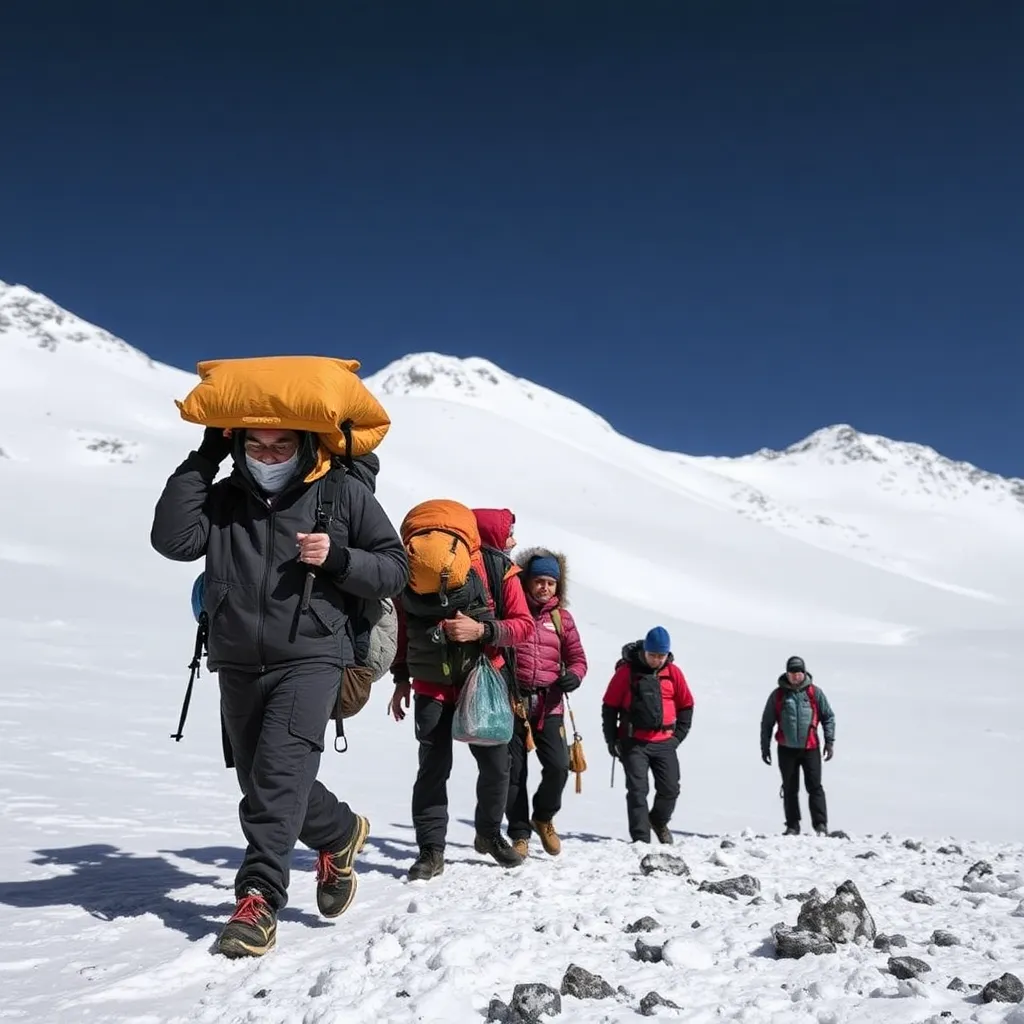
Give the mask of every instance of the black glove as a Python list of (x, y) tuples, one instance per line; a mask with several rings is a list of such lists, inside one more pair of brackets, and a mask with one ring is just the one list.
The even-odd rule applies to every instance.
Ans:
[(608, 747), (608, 751), (611, 757), (616, 759), (620, 759), (620, 753), (617, 742), (609, 742), (607, 746)]
[(768, 765), (772, 765), (772, 758), (771, 754), (769, 750), (765, 749), (766, 750), (762, 750), (761, 756), (764, 763)]
[(224, 435), (223, 428), (207, 427), (204, 432), (203, 438), (197, 450), (199, 454), (214, 464), (219, 466), (227, 456), (231, 453), (233, 446), (232, 438)]
[(571, 672), (566, 671), (556, 680), (555, 684), (562, 692), (567, 694), (575, 691), (581, 685), (581, 681), (577, 675)]
[(833, 745), (830, 743), (826, 743), (824, 750), (824, 760), (827, 761), (831, 760), (833, 756)]

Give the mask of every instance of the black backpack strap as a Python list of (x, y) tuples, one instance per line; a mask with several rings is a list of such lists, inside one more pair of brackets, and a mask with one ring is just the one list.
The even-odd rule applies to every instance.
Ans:
[[(328, 532), (330, 526), (338, 515), (338, 503), (341, 489), (346, 472), (344, 465), (336, 457), (332, 459), (331, 467), (318, 483), (315, 521), (312, 532)], [(300, 605), (300, 610), (303, 614), (308, 611), (315, 574), (315, 570), (311, 567), (307, 572)]]
[(506, 574), (513, 564), (511, 559), (498, 549), (484, 546), (480, 549), (486, 571), (488, 588), (494, 603), (495, 619), (504, 619), (503, 585)]

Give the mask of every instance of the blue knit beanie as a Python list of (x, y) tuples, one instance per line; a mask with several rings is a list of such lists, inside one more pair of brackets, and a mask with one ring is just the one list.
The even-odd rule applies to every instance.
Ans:
[(660, 626), (655, 626), (648, 632), (644, 641), (644, 648), (645, 652), (656, 654), (669, 654), (671, 650), (671, 642), (669, 634), (665, 628)]
[(560, 579), (560, 565), (556, 558), (549, 556), (534, 556), (528, 563), (526, 575), (532, 577), (544, 576), (554, 578), (556, 581)]

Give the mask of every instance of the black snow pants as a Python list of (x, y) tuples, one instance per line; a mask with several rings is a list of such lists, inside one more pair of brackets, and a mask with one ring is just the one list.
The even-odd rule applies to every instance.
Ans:
[[(412, 818), (419, 847), (444, 850), (449, 819), (447, 785), (453, 765), (453, 743), (452, 730), (455, 706), (423, 695), (416, 695), (414, 699), (415, 734), (419, 744), (419, 768), (412, 795)], [(477, 763), (478, 769), (474, 822), (477, 833), (490, 837), (499, 835), (509, 784), (509, 750), (506, 744), (490, 747), (467, 744)]]
[[(569, 773), (569, 754), (563, 716), (546, 714), (539, 729), (537, 722), (531, 722), (536, 751), (541, 767), (541, 781), (533, 799), (533, 820), (550, 823), (561, 809), (562, 797)], [(512, 740), (509, 745), (510, 761), (510, 777), (506, 807), (509, 837), (513, 841), (528, 838), (531, 834), (530, 801), (528, 787), (528, 758), (525, 722), (517, 716)]]
[(337, 667), (323, 664), (303, 664), (256, 674), (223, 669), (219, 671), (222, 723), (243, 796), (239, 805), (239, 820), (248, 845), (234, 884), (238, 898), (251, 886), (259, 889), (278, 911), (287, 903), (291, 855), (297, 840), (315, 851), (340, 849), (356, 827), (353, 812), (316, 779), (324, 744), (324, 733), (336, 700), (341, 674)]
[[(668, 825), (674, 812), (680, 789), (680, 767), (677, 753), (678, 743), (674, 737), (663, 741), (638, 741), (626, 739), (621, 741), (622, 762), (626, 778), (626, 798), (629, 829), (632, 841), (650, 842), (651, 825)], [(656, 797), (648, 810), (649, 774), (653, 776)]]
[(777, 752), (782, 782), (786, 827), (799, 829), (801, 818), (799, 791), (801, 766), (807, 792), (812, 828), (827, 828), (827, 812), (826, 799), (822, 784), (822, 762), (820, 750), (796, 748), (779, 745)]

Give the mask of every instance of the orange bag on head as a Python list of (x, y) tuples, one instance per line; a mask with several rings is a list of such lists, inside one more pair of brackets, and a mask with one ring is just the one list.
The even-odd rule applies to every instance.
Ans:
[(480, 548), (480, 539), (475, 516), (469, 508), (457, 502), (444, 499), (434, 499), (420, 503), (409, 511), (402, 522), (400, 534), (408, 556), (410, 571), (409, 588), (417, 594), (444, 594), (464, 585), (469, 577), (472, 557)]
[[(262, 429), (275, 428), (318, 433), (322, 444), (331, 452), (356, 457), (371, 452), (381, 443), (390, 426), (390, 417), (355, 372), (360, 366), (359, 361), (317, 356), (272, 356), (202, 361), (196, 367), (201, 380), (182, 401), (175, 400), (183, 420), (209, 427)], [(340, 425), (348, 421), (353, 449), (348, 453), (345, 434)]]

